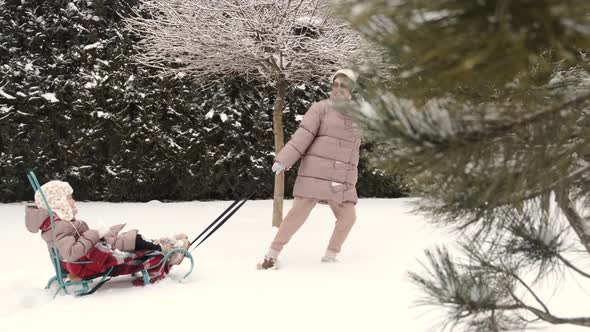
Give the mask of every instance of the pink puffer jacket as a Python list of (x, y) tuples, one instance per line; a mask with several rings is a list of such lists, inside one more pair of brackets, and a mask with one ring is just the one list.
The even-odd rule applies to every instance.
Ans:
[[(50, 248), (54, 242), (65, 261), (74, 261), (89, 253), (100, 240), (97, 230), (90, 229), (84, 221), (78, 220), (66, 221), (56, 218), (54, 228), (50, 227), (48, 210), (40, 209), (34, 206), (26, 206), (25, 213), (25, 224), (28, 230), (32, 233), (36, 233), (41, 230), (42, 237)], [(120, 224), (110, 227), (110, 231), (102, 239), (114, 249), (118, 249), (122, 251), (134, 251), (137, 230), (131, 230), (120, 234), (121, 229), (126, 225)]]
[(360, 132), (351, 118), (335, 110), (328, 99), (312, 105), (305, 115), (299, 127), (288, 142), (275, 159), (288, 169), (293, 166), (301, 157), (301, 162), (293, 193), (294, 196), (313, 198), (323, 201), (330, 201), (338, 203), (347, 202), (357, 203), (358, 198), (355, 186), (358, 178), (358, 165), (361, 140)]

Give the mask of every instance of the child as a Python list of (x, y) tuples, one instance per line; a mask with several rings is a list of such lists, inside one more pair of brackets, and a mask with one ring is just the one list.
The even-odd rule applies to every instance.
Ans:
[[(27, 206), (25, 216), (26, 227), (30, 232), (35, 233), (41, 230), (41, 236), (47, 242), (48, 246), (56, 245), (60, 253), (62, 260), (73, 262), (85, 257), (99, 242), (106, 242), (113, 250), (117, 249), (121, 251), (130, 252), (149, 250), (154, 250), (166, 253), (175, 248), (188, 249), (190, 244), (186, 235), (182, 234), (176, 235), (174, 239), (166, 238), (152, 241), (144, 239), (135, 229), (120, 234), (124, 224), (107, 227), (102, 225), (96, 229), (91, 229), (84, 221), (76, 219), (77, 210), (73, 196), (73, 188), (66, 182), (54, 180), (46, 183), (41, 188), (54, 215), (54, 227), (51, 229), (51, 221), (45, 204), (39, 191), (35, 192), (35, 200), (36, 206)], [(183, 253), (173, 253), (168, 260), (168, 265), (179, 265), (184, 257)]]

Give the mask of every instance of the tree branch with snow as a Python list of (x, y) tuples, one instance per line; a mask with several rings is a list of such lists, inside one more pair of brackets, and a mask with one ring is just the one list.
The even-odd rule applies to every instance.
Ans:
[(331, 15), (328, 1), (316, 0), (278, 1), (256, 0), (212, 0), (173, 1), (145, 0), (136, 12), (136, 16), (128, 20), (128, 28), (142, 38), (139, 44), (141, 51), (136, 60), (146, 65), (156, 67), (167, 73), (185, 73), (198, 80), (237, 75), (266, 80), (276, 80), (281, 73), (289, 82), (308, 81), (325, 78), (342, 66), (348, 66), (361, 59), (368, 44), (359, 33), (354, 32), (345, 21)]

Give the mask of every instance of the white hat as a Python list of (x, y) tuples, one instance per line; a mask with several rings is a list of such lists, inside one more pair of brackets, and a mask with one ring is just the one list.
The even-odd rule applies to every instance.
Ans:
[[(44, 184), (41, 188), (52, 211), (58, 215), (61, 220), (70, 221), (74, 218), (74, 212), (70, 206), (67, 197), (73, 193), (72, 187), (66, 182), (54, 180)], [(35, 201), (38, 208), (43, 209), (47, 209), (41, 195), (39, 189), (35, 194)]]
[(336, 73), (332, 75), (330, 82), (333, 83), (334, 80), (337, 75), (343, 75), (345, 76), (355, 83), (357, 82), (358, 74), (359, 73), (357, 73), (351, 69), (339, 69)]

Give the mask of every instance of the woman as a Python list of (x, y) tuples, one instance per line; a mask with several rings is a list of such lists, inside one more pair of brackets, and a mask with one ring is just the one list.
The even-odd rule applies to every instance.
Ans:
[(322, 262), (334, 262), (356, 219), (355, 205), (358, 200), (355, 186), (358, 178), (358, 166), (360, 142), (360, 134), (352, 119), (334, 109), (334, 103), (352, 103), (352, 87), (356, 82), (358, 74), (349, 69), (340, 69), (332, 77), (332, 87), (329, 99), (313, 104), (306, 113), (298, 129), (276, 157), (272, 170), (278, 172), (291, 167), (301, 158), (299, 169), (293, 192), (294, 204), (282, 222), (268, 252), (262, 262), (257, 265), (258, 269), (276, 269), (278, 257), (283, 248), (308, 217), (311, 211), (318, 202), (329, 204), (336, 218), (336, 223)]

